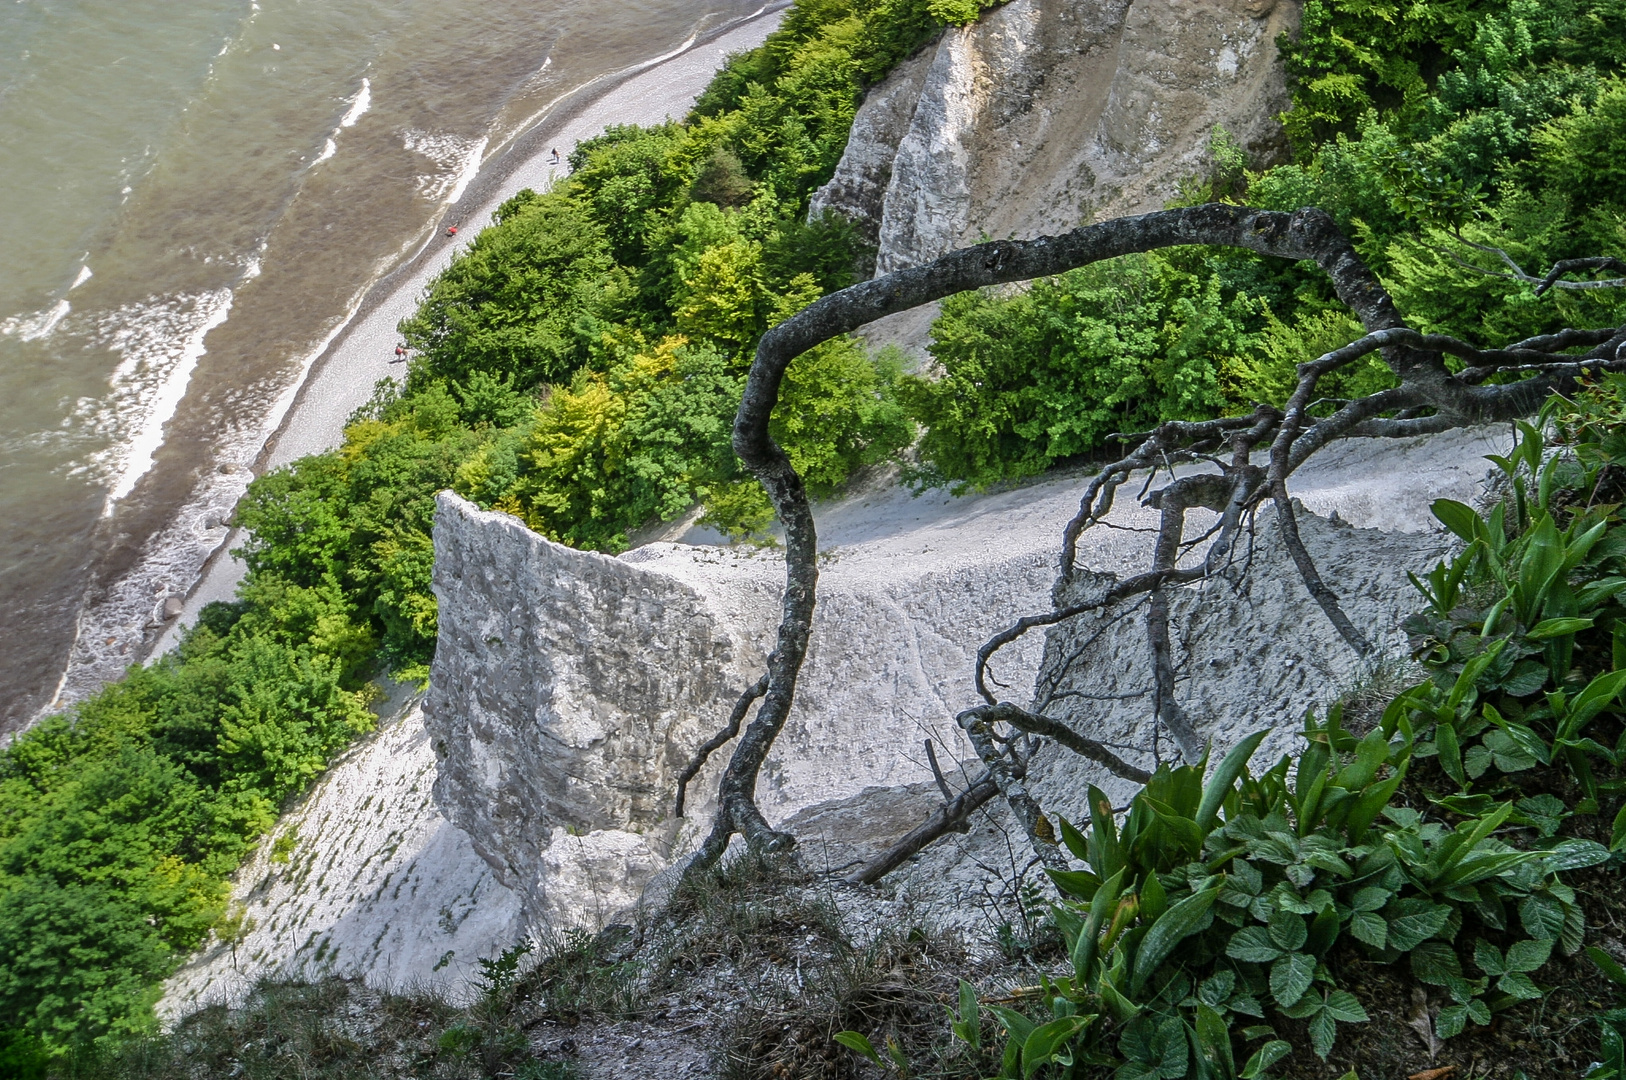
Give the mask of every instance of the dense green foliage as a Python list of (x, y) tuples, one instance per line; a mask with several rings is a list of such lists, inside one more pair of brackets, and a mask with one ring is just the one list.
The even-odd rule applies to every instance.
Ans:
[[(1600, 948), (1587, 949), (1589, 912), (1577, 876), (1626, 866), (1626, 521), (1621, 514), (1626, 378), (1611, 376), (1573, 403), (1554, 400), (1539, 427), (1523, 423), (1514, 453), (1493, 459), (1505, 476), (1504, 499), (1487, 515), (1446, 499), (1434, 511), (1463, 545), (1416, 585), (1427, 609), (1408, 622), (1416, 655), (1429, 677), (1395, 696), (1364, 735), (1345, 730), (1339, 706), (1322, 722), (1306, 718), (1304, 751), (1256, 775), (1248, 766), (1266, 731), (1243, 740), (1218, 765), (1161, 766), (1120, 817), (1101, 790), (1088, 788), (1088, 829), (1060, 820), (1059, 838), (1083, 869), (1046, 871), (1065, 898), (1050, 913), (1065, 945), (1059, 974), (989, 1005), (965, 982), (950, 1026), (973, 1050), (983, 1044), (986, 1013), (1004, 1035), (1001, 1077), (1259, 1080), (1293, 1054), (1332, 1055), (1346, 1029), (1384, 1016), (1388, 1039), (1404, 1022), (1407, 983), (1439, 1001), (1431, 1032), (1445, 1042), (1486, 1029), (1498, 1014), (1534, 1008), (1562, 963), (1596, 965), (1599, 974), (1626, 987), (1626, 969)], [(1598, 1012), (1581, 1037), (1602, 1044), (1605, 1058), (1587, 1076), (1617, 1078), (1626, 1070), (1626, 1009)], [(886, 1067), (868, 1035), (847, 1031), (840, 1041)], [(1379, 965), (1403, 969), (1404, 978), (1379, 984), (1370, 973)], [(1591, 908), (1608, 912), (1613, 893), (1603, 891)], [(1287, 1075), (1309, 1075), (1300, 1056)]]
[[(1558, 258), (1626, 253), (1626, 174), (1618, 151), (1626, 139), (1626, 7), (1617, 0), (1425, 0), (1308, 0), (1300, 40), (1284, 44), (1295, 83), (1293, 109), (1284, 117), (1298, 160), (1256, 173), (1244, 170), (1240, 150), (1224, 131), (1215, 132), (1212, 178), (1187, 190), (1183, 202), (1225, 198), (1286, 212), (1311, 204), (1331, 212), (1387, 285), (1412, 325), (1493, 346), (1563, 326), (1616, 325), (1626, 319), (1622, 290), (1536, 294), (1486, 247), (1499, 248), (1538, 276)], [(1070, 273), (1026, 291), (990, 291), (948, 302), (931, 346), (945, 377), (906, 385), (905, 398), (927, 431), (921, 450), (923, 481), (978, 486), (1026, 475), (1103, 446), (1111, 433), (1143, 430), (1160, 418), (1202, 419), (1281, 399), (1295, 364), (1357, 337), (1359, 329), (1317, 270), (1243, 253), (1169, 251)], [(1372, 359), (1333, 392), (1351, 395), (1379, 388), (1387, 373)]]
[[(424, 678), (436, 634), (429, 533), (435, 492), (449, 486), (578, 546), (617, 551), (632, 531), (703, 501), (719, 527), (746, 531), (766, 524), (766, 498), (742, 477), (728, 447), (729, 429), (755, 339), (771, 324), (851, 279), (857, 251), (845, 222), (805, 222), (807, 195), (835, 168), (862, 89), (951, 20), (975, 19), (981, 0), (805, 0), (761, 49), (732, 58), (683, 124), (612, 129), (572, 153), (573, 177), (548, 194), (519, 194), (438, 279), (402, 331), (417, 353), (405, 388), (386, 384), (349, 425), (344, 446), (259, 478), (237, 509), (249, 574), (234, 604), (210, 606), (179, 650), (22, 736), (0, 755), (0, 1055), (20, 1070), (44, 1048), (149, 1030), (158, 982), (214, 927), (228, 933), (225, 880), (280, 812), (352, 738), (373, 726), (370, 679), (387, 667), (403, 678)], [(895, 402), (896, 364), (843, 339), (813, 352), (792, 368), (775, 433), (819, 492), (911, 441), (914, 431)]]
[(132, 673), (74, 711), (39, 724), (0, 755), (0, 1017), (56, 1045), (87, 1033), (131, 1033), (149, 1026), (157, 984), (223, 913), (226, 877), (274, 820), (283, 802), (323, 769), (330, 756), (374, 723), (358, 672), (373, 650), (372, 632), (354, 619), (332, 579), (308, 588), (261, 574), (248, 584), (238, 604), (214, 606), (176, 655)]

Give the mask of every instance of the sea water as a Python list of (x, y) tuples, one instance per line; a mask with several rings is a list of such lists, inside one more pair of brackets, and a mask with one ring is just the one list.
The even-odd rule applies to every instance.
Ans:
[(151, 627), (159, 623), (177, 575), (160, 573), (167, 551), (190, 566), (197, 546), (219, 537), (277, 406), (374, 281), (420, 247), (481, 167), (571, 92), (761, 8), (760, 0), (158, 0), (0, 0), (0, 692), (0, 733), (25, 723), (55, 697), (76, 637), (139, 660), (142, 637), (88, 624), (84, 613), (111, 594), (134, 595)]

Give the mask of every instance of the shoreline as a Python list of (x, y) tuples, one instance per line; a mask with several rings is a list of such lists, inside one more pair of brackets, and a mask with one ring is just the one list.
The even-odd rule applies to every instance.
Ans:
[[(367, 401), (378, 378), (399, 378), (397, 365), (390, 364), (399, 320), (416, 309), (423, 287), (478, 235), (496, 207), (523, 187), (544, 189), (568, 170), (548, 164), (549, 148), (558, 146), (566, 157), (577, 141), (596, 135), (611, 123), (657, 124), (667, 117), (681, 118), (729, 54), (758, 46), (776, 26), (791, 0), (769, 0), (754, 14), (695, 34), (682, 49), (597, 78), (563, 95), (485, 164), (457, 201), (443, 206), (414, 250), (376, 280), (280, 400), (281, 413), (249, 467), (255, 478), (304, 456), (334, 448), (342, 442), (344, 422), (354, 409)], [(143, 663), (170, 651), (207, 602), (232, 599), (245, 568), (229, 552), (242, 541), (235, 527), (209, 554), (181, 602), (181, 611), (137, 654)], [(458, 238), (447, 243), (443, 228), (449, 223), (459, 226)]]

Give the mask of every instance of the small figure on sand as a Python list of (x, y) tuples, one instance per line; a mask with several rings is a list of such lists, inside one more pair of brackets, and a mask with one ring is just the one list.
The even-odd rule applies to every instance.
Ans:
[(396, 363), (403, 362), (408, 359), (408, 353), (406, 348), (402, 345), (398, 344), (394, 350), (396, 358), (389, 363)]
[(454, 225), (448, 227), (445, 234), (449, 237), (453, 237), (457, 235), (458, 231), (458, 227)]
[(556, 147), (550, 150), (551, 155), (549, 164), (553, 165), (557, 165), (561, 163), (560, 155)]

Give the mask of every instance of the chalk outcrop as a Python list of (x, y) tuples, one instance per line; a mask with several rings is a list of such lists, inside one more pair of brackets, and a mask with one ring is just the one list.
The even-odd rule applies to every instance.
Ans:
[(814, 196), (813, 210), (835, 209), (869, 229), (878, 248), (877, 274), (922, 262), (986, 237), (1023, 237), (1064, 231), (1093, 220), (1162, 208), (1183, 180), (1207, 172), (1209, 138), (1220, 124), (1244, 147), (1255, 167), (1280, 159), (1287, 146), (1275, 117), (1289, 105), (1276, 39), (1297, 27), (1299, 4), (1287, 0), (1014, 0), (969, 27), (952, 28), (922, 54), (899, 66), (866, 96), (835, 177)]
[(446, 819), (430, 796), (437, 767), (416, 699), (385, 721), (379, 731), (337, 761), (303, 802), (282, 818), (258, 851), (237, 873), (229, 913), (238, 930), (224, 942), (218, 935), (167, 983), (160, 1016), (176, 1019), (207, 1003), (240, 1000), (260, 977), (311, 979), (328, 975), (359, 976), (382, 988), (426, 987), (454, 996), (464, 991), (478, 959), (502, 951), (527, 933), (518, 898), (500, 883), (476, 853), (469, 837)]
[[(409, 708), (345, 757), (239, 874), (232, 902), (247, 929), (234, 948), (219, 942), (171, 980), (165, 1014), (241, 993), (260, 975), (360, 974), (376, 984), (461, 987), (477, 957), (494, 955), (526, 934), (623, 918), (648, 884), (670, 870), (709, 825), (724, 749), (691, 788), (687, 818), (670, 816), (676, 776), (696, 746), (721, 726), (738, 691), (758, 676), (777, 623), (784, 565), (777, 551), (652, 544), (615, 559), (565, 548), (447, 493), (438, 504), (436, 585), (442, 631), (426, 709)], [(812, 863), (836, 868), (886, 847), (929, 813), (937, 798), (921, 743), (931, 737), (949, 773), (977, 768), (952, 716), (976, 701), (969, 676), (976, 647), (1019, 615), (1049, 607), (1061, 529), (1076, 509), (1084, 478), (1072, 477), (961, 499), (882, 486), (820, 509), (821, 595), (796, 707), (760, 779), (761, 804), (770, 821), (794, 833)], [(1218, 581), (1178, 595), (1175, 646), (1192, 674), (1180, 693), (1198, 729), (1222, 746), (1263, 725), (1279, 729), (1265, 753), (1284, 745), (1304, 708), (1325, 703), (1365, 672), (1283, 560), (1269, 514), (1259, 517), (1247, 582)], [(1487, 452), (1501, 450), (1502, 434), (1479, 429), (1406, 442), (1351, 440), (1295, 477), (1306, 541), (1352, 618), (1393, 655), (1398, 619), (1413, 605), (1404, 571), (1426, 569), (1442, 545), (1427, 508), (1435, 497), (1476, 498)], [(1147, 652), (1134, 613), (1092, 645), (1059, 683), (1056, 713), (1098, 738), (1143, 745), (1149, 731)], [(966, 835), (946, 838), (887, 881), (935, 918), (982, 918), (992, 869), (1015, 881), (1027, 860), (997, 800)], [(1070, 595), (1143, 565), (1153, 512), (1123, 497), (1110, 528), (1086, 533)], [(1084, 619), (1001, 653), (993, 671), (1015, 701), (1101, 627)], [(1036, 764), (1033, 788), (1048, 807), (1074, 817), (1085, 782), (1122, 790), (1079, 759), (1048, 751)]]

